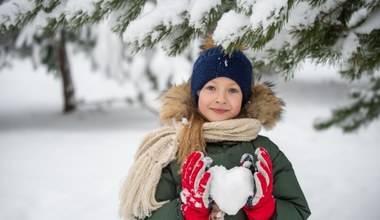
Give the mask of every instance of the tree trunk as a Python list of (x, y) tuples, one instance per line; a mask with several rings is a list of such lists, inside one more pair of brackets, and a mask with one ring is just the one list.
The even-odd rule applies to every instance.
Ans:
[(64, 113), (69, 113), (75, 110), (76, 108), (76, 103), (74, 86), (71, 75), (70, 66), (70, 65), (67, 54), (65, 37), (65, 31), (61, 29), (60, 34), (61, 34), (59, 44), (58, 51), (58, 55), (59, 71), (61, 75), (62, 79), (63, 88), (64, 104)]

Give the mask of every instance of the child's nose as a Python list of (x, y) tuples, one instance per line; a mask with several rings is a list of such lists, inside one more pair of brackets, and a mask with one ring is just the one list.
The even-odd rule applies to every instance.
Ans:
[(217, 94), (216, 100), (215, 98), (216, 103), (221, 104), (226, 104), (226, 98), (224, 93), (220, 92)]

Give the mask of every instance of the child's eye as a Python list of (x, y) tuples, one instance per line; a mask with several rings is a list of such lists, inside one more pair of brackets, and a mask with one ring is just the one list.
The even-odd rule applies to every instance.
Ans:
[(235, 88), (231, 88), (230, 90), (229, 88), (229, 93), (238, 93), (239, 91), (239, 90)]
[(213, 86), (207, 86), (206, 89), (210, 91), (214, 91), (217, 89)]

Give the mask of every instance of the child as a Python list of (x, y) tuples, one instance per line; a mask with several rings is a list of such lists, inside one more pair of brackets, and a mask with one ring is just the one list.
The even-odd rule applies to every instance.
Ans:
[(121, 188), (119, 213), (125, 219), (157, 219), (162, 220), (187, 219), (209, 219), (214, 202), (210, 194), (210, 183), (212, 176), (207, 170), (209, 166), (221, 165), (229, 169), (239, 165), (252, 170), (254, 190), (243, 207), (234, 215), (225, 215), (224, 219), (279, 220), (296, 220), (307, 219), (310, 214), (307, 202), (299, 185), (291, 164), (275, 144), (265, 137), (258, 135), (262, 126), (270, 130), (280, 119), (284, 104), (270, 89), (271, 85), (253, 82), (252, 64), (241, 51), (237, 50), (231, 56), (225, 55), (219, 46), (206, 49), (195, 62), (191, 78), (188, 83), (173, 87), (161, 97), (163, 103), (160, 117), (163, 127), (148, 135), (138, 149), (135, 158), (135, 162)]

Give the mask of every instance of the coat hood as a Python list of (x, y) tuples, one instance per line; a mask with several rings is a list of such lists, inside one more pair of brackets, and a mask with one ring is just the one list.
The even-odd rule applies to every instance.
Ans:
[[(281, 120), (284, 109), (284, 102), (272, 91), (273, 85), (272, 83), (255, 81), (251, 87), (251, 92), (248, 101), (242, 109), (237, 118), (253, 118), (259, 120), (264, 128), (268, 130), (272, 129), (276, 124), (277, 122)], [(198, 111), (190, 92), (190, 83), (188, 82), (183, 84), (172, 87), (161, 96), (160, 99), (162, 103), (161, 110), (159, 116), (160, 122), (163, 124), (170, 124), (174, 121), (179, 122), (183, 120), (183, 118), (189, 119), (192, 113)]]

